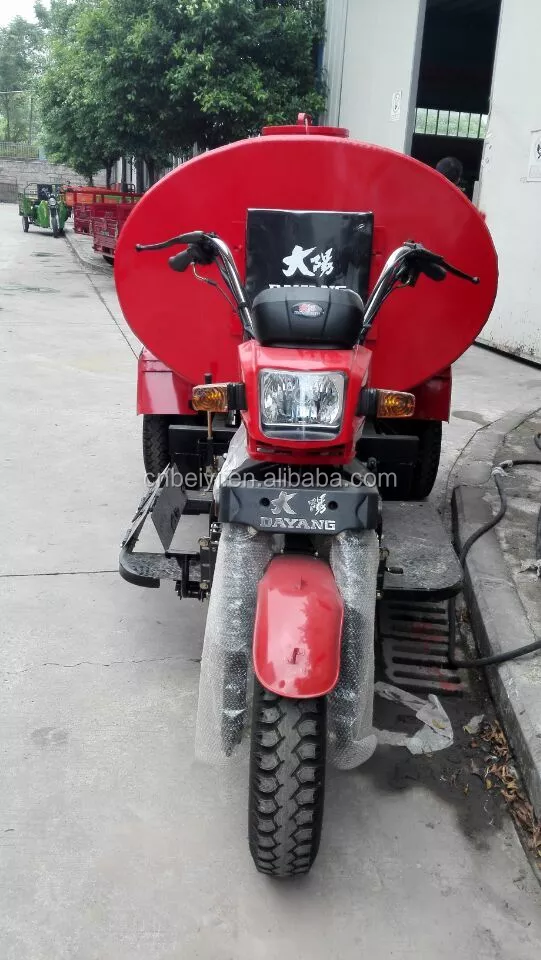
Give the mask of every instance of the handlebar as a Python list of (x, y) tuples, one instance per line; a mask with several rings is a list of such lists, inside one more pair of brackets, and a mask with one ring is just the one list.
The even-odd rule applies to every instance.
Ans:
[(195, 231), (174, 237), (166, 241), (154, 244), (137, 244), (135, 249), (139, 252), (159, 250), (180, 244), (188, 244), (187, 249), (169, 259), (169, 264), (172, 269), (178, 272), (184, 272), (190, 264), (208, 265), (216, 261), (219, 269), (235, 299), (239, 316), (245, 332), (249, 337), (253, 337), (253, 330), (251, 313), (247, 295), (230, 249), (224, 241), (215, 234), (202, 231)]
[[(478, 277), (470, 275), (448, 263), (442, 256), (413, 241), (407, 241), (390, 255), (366, 304), (363, 322), (359, 336), (359, 342), (363, 342), (383, 302), (396, 286), (414, 286), (421, 272), (434, 281), (443, 281), (448, 273), (474, 284), (480, 283)], [(190, 264), (209, 265), (215, 261), (235, 299), (239, 315), (246, 334), (250, 337), (254, 335), (249, 301), (231, 251), (225, 242), (215, 234), (202, 231), (192, 231), (155, 244), (137, 244), (135, 248), (138, 252), (160, 250), (184, 243), (188, 248), (169, 258), (169, 267), (178, 272), (184, 272)]]
[(385, 264), (366, 305), (360, 339), (362, 343), (374, 321), (377, 314), (384, 301), (400, 281), (404, 287), (414, 285), (420, 273), (425, 273), (430, 279), (439, 281), (445, 279), (446, 274), (450, 273), (462, 279), (477, 285), (480, 281), (478, 277), (471, 276), (448, 263), (443, 257), (412, 241), (406, 241), (403, 245), (395, 250), (390, 256)]

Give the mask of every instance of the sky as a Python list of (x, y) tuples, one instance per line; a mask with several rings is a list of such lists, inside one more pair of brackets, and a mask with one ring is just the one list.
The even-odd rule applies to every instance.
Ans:
[(33, 14), (34, 0), (0, 0), (0, 26), (7, 24), (12, 18), (18, 15), (22, 16), (26, 19), (33, 20), (34, 18)]

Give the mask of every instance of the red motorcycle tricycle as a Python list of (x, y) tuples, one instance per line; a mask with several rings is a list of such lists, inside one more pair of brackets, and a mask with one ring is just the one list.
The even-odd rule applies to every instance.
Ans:
[[(496, 288), (496, 258), (486, 227), (468, 200), (438, 174), (399, 154), (349, 141), (343, 132), (304, 125), (269, 130), (264, 137), (217, 150), (186, 164), (148, 192), (127, 222), (118, 247), (116, 277), (121, 303), (130, 324), (148, 348), (140, 363), (139, 407), (148, 411), (144, 438), (147, 466), (154, 477), (123, 542), (119, 570), (128, 581), (151, 588), (172, 579), (180, 596), (209, 600), (202, 659), (196, 739), (197, 756), (211, 761), (234, 761), (249, 738), (249, 846), (258, 871), (278, 878), (308, 872), (316, 856), (321, 836), (326, 762), (348, 770), (368, 760), (378, 744), (372, 722), (376, 605), (381, 599), (443, 599), (460, 591), (461, 570), (434, 507), (424, 500), (438, 471), (439, 443), (422, 439), (449, 414), (449, 364), (467, 347), (488, 316)], [(183, 515), (208, 514), (208, 526), (193, 552), (178, 548), (175, 541)], [(135, 550), (137, 539), (150, 515), (164, 548), (159, 555)], [(192, 230), (171, 236), (176, 201)], [(191, 267), (194, 276), (188, 283), (178, 276)]]

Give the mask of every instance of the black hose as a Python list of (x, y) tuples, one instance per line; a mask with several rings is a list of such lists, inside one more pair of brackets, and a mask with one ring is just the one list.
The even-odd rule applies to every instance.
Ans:
[[(541, 650), (541, 639), (508, 652), (485, 657), (466, 659), (458, 659), (456, 655), (457, 634), (456, 629), (456, 610), (455, 597), (449, 601), (449, 633), (448, 660), (453, 668), (478, 668), (510, 661), (522, 656)], [(503, 463), (500, 473), (493, 472), (492, 476), (496, 485), (500, 499), (500, 506), (497, 512), (488, 522), (484, 524), (465, 541), (459, 556), (460, 564), (464, 567), (467, 554), (477, 540), (495, 526), (505, 515), (507, 508), (507, 499), (503, 486)], [(504, 461), (506, 467), (530, 465), (536, 465), (541, 466), (541, 460), (519, 459)], [(536, 541), (536, 559), (541, 559), (541, 509), (540, 509), (537, 522)], [(541, 432), (534, 436), (535, 445), (541, 450)]]

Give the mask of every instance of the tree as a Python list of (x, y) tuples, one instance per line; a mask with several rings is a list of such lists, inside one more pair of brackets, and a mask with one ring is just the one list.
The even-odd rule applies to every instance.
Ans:
[(29, 22), (20, 16), (16, 16), (4, 27), (0, 29), (0, 135), (9, 141), (30, 140), (32, 135), (31, 108), (31, 92), (40, 64), (40, 56), (42, 45), (42, 33), (38, 25)]
[(324, 89), (319, 74), (319, 56), (323, 38), (324, 0), (103, 0), (52, 0), (50, 14), (37, 11), (48, 34), (48, 60), (41, 85), (42, 114), (47, 133), (46, 144), (55, 156), (82, 172), (96, 169), (114, 157), (127, 156), (146, 162), (152, 183), (156, 167), (167, 163), (169, 157), (188, 154), (196, 141), (203, 149), (256, 133), (265, 122), (293, 121), (300, 108), (318, 114), (324, 105)]
[(108, 137), (117, 145), (119, 155), (133, 157), (145, 161), (152, 183), (157, 166), (166, 164), (171, 156), (181, 151), (188, 135), (187, 120), (171, 92), (168, 76), (176, 63), (174, 49), (181, 25), (178, 7), (170, 0), (99, 0), (86, 9), (79, 19), (80, 39), (87, 55), (94, 61), (93, 84), (108, 112), (105, 124)]
[(184, 19), (184, 28), (175, 47), (177, 65), (170, 73), (171, 90), (186, 112), (191, 114), (200, 146), (213, 147), (246, 136), (255, 135), (263, 124), (293, 122), (300, 110), (318, 115), (325, 107), (325, 91), (319, 68), (320, 53), (324, 42), (324, 0), (180, 0), (179, 6)]
[(99, 59), (88, 46), (84, 32), (87, 17), (94, 5), (92, 0), (51, 0), (50, 9), (37, 2), (35, 9), (36, 15), (46, 37), (46, 61), (39, 85), (40, 106), (44, 130), (44, 145), (48, 156), (54, 161), (66, 164), (91, 181), (94, 174), (102, 168), (110, 169), (120, 152), (112, 126), (114, 119), (103, 97), (99, 82)]
[(76, 0), (72, 4), (62, 0), (53, 0), (50, 13), (45, 15), (44, 24), (48, 32), (48, 61), (41, 83), (41, 103), (46, 133), (46, 148), (53, 158), (68, 163), (87, 177), (121, 156), (131, 156), (145, 161), (152, 173), (156, 163), (164, 163), (177, 146), (179, 136), (169, 137), (169, 131), (178, 128), (179, 116), (164, 79), (175, 40), (178, 16), (172, 0)]

